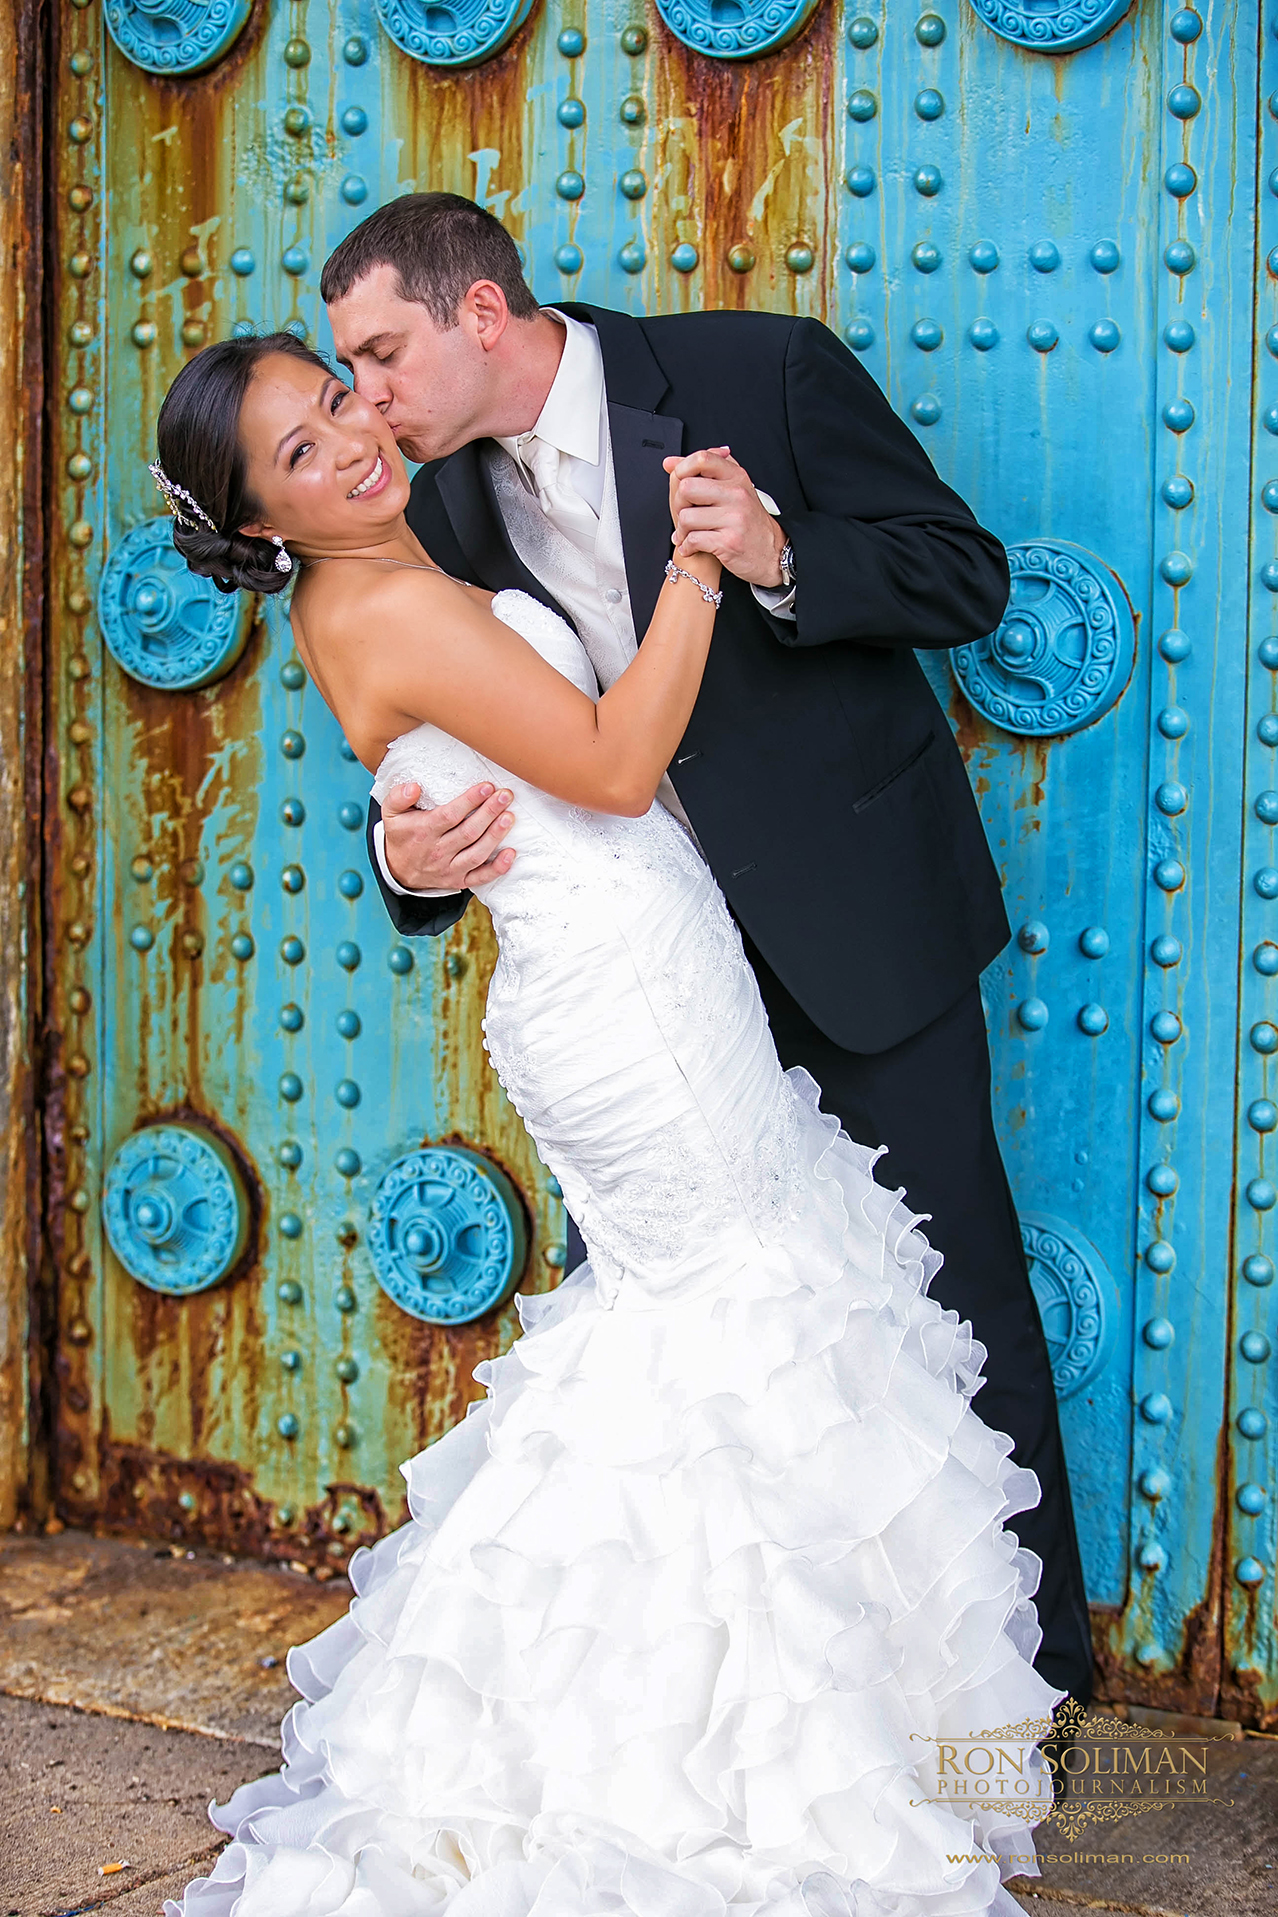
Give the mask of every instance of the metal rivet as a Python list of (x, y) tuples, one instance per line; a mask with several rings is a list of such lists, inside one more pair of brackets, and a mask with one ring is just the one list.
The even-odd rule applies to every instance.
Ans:
[(1180, 1017), (1172, 1011), (1166, 1010), (1155, 1013), (1150, 1022), (1151, 1034), (1160, 1045), (1170, 1045), (1177, 1042), (1182, 1035), (1183, 1029)]
[(347, 1178), (354, 1178), (361, 1171), (361, 1162), (359, 1154), (351, 1147), (342, 1147), (335, 1155), (334, 1164), (339, 1174)]
[(575, 96), (569, 95), (559, 102), (556, 111), (556, 116), (560, 124), (570, 130), (578, 129), (584, 124), (586, 116), (585, 104)]
[(295, 69), (303, 68), (309, 64), (312, 56), (310, 46), (304, 38), (294, 37), (287, 41), (283, 50), (283, 57), (286, 64)]
[(304, 823), (306, 814), (304, 803), (299, 797), (291, 796), (282, 801), (279, 814), (282, 823), (290, 827), (299, 827)]
[(1036, 242), (1028, 249), (1028, 259), (1032, 268), (1041, 274), (1047, 274), (1057, 269), (1060, 264), (1060, 253), (1055, 243), (1049, 239)]
[(1164, 1656), (1161, 1648), (1157, 1643), (1148, 1642), (1140, 1645), (1136, 1651), (1136, 1659), (1143, 1667), (1150, 1667), (1160, 1662)]
[(345, 801), (338, 807), (338, 820), (344, 829), (351, 831), (357, 830), (364, 824), (366, 815), (364, 809), (353, 801)]
[(554, 257), (556, 266), (560, 272), (570, 276), (580, 272), (584, 263), (584, 259), (581, 249), (573, 243), (569, 242), (561, 245), (557, 248)]
[(129, 936), (130, 942), (134, 949), (140, 952), (149, 951), (155, 944), (154, 934), (150, 927), (145, 925), (137, 925), (131, 929)]
[(73, 278), (84, 279), (88, 277), (93, 267), (93, 257), (88, 251), (77, 251), (71, 255), (68, 261), (68, 270)]
[(310, 183), (303, 175), (295, 175), (285, 184), (284, 191), (285, 200), (290, 204), (296, 205), (305, 204), (310, 198)]
[(80, 985), (73, 987), (68, 996), (68, 1002), (73, 1012), (82, 1016), (92, 1008), (92, 998), (88, 990)]
[(301, 1284), (295, 1279), (285, 1279), (277, 1286), (277, 1295), (281, 1301), (287, 1304), (295, 1304), (300, 1303), (303, 1295)]
[(342, 129), (348, 136), (357, 137), (366, 131), (368, 124), (368, 116), (363, 108), (356, 105), (346, 107), (342, 114), (340, 122)]
[(857, 165), (847, 169), (844, 178), (845, 186), (856, 198), (867, 198), (875, 189), (876, 179), (873, 169), (865, 165)]
[(203, 953), (205, 941), (202, 932), (195, 928), (187, 928), (182, 931), (180, 939), (181, 948), (185, 956), (192, 958), (198, 957)]
[(646, 175), (638, 168), (624, 171), (618, 179), (618, 187), (623, 196), (632, 201), (643, 198), (647, 191), (648, 185)]
[(990, 273), (998, 267), (1000, 260), (998, 249), (992, 241), (985, 240), (976, 242), (969, 250), (968, 257), (972, 269), (983, 275)]
[(290, 935), (280, 942), (280, 956), (287, 965), (294, 966), (300, 964), (305, 957), (305, 946), (302, 940), (295, 935)]
[(349, 65), (355, 67), (362, 66), (368, 60), (370, 48), (368, 40), (357, 33), (347, 38), (343, 46), (343, 59)]
[(238, 961), (242, 962), (246, 961), (254, 955), (255, 947), (252, 937), (246, 931), (234, 934), (230, 941), (230, 950), (233, 957)]
[(1262, 867), (1253, 876), (1253, 886), (1258, 896), (1267, 900), (1278, 898), (1278, 868), (1270, 867)]
[(72, 186), (68, 194), (68, 202), (72, 210), (78, 213), (82, 213), (86, 211), (92, 206), (94, 197), (93, 190), (86, 185), (78, 183)]
[(1038, 1031), (1044, 1028), (1048, 1022), (1049, 1012), (1046, 1003), (1039, 997), (1029, 997), (1018, 1004), (1016, 1014), (1021, 1027), (1028, 1031)]
[(1184, 737), (1189, 727), (1188, 715), (1179, 706), (1169, 705), (1158, 712), (1156, 723), (1159, 732), (1165, 739), (1177, 740)]
[(857, 88), (849, 95), (847, 103), (847, 113), (852, 120), (859, 123), (867, 123), (876, 116), (878, 109), (877, 99), (872, 92), (864, 88)]
[(283, 1368), (290, 1372), (295, 1372), (300, 1370), (302, 1362), (301, 1354), (296, 1349), (286, 1350), (280, 1354), (280, 1361)]
[(1268, 1428), (1268, 1422), (1264, 1412), (1256, 1407), (1249, 1406), (1242, 1410), (1237, 1419), (1237, 1428), (1242, 1436), (1250, 1440), (1256, 1440), (1264, 1437)]
[(1155, 1392), (1146, 1395), (1140, 1402), (1141, 1415), (1148, 1422), (1154, 1424), (1164, 1424), (1170, 1421), (1173, 1415), (1173, 1408), (1170, 1400), (1165, 1393)]
[(620, 38), (620, 44), (623, 52), (633, 57), (641, 54), (646, 50), (648, 43), (648, 33), (646, 27), (640, 24), (632, 24), (623, 29)]
[(646, 263), (646, 252), (641, 240), (633, 239), (622, 245), (617, 254), (617, 262), (626, 273), (636, 274), (641, 271)]
[(1098, 1037), (1107, 1031), (1109, 1023), (1108, 1015), (1104, 1007), (1098, 1003), (1093, 1002), (1084, 1005), (1079, 1011), (1077, 1021), (1080, 1028), (1087, 1036)]
[(157, 337), (157, 327), (152, 321), (140, 320), (134, 324), (131, 330), (131, 337), (135, 345), (142, 348), (148, 347), (154, 343)]
[(1160, 1088), (1152, 1093), (1148, 1101), (1148, 1109), (1151, 1116), (1159, 1123), (1171, 1123), (1180, 1113), (1180, 1100), (1176, 1093), (1168, 1088)]
[(586, 40), (583, 32), (576, 28), (565, 28), (559, 32), (556, 43), (559, 53), (566, 58), (572, 59), (580, 57), (585, 50)]
[(295, 1073), (287, 1072), (282, 1074), (279, 1083), (279, 1090), (281, 1095), (287, 1102), (294, 1103), (301, 1099), (304, 1087), (301, 1078)]
[(338, 1310), (345, 1313), (353, 1312), (357, 1306), (357, 1300), (353, 1289), (348, 1285), (342, 1285), (336, 1291), (334, 1301)]
[(298, 1435), (300, 1428), (299, 1419), (291, 1412), (286, 1412), (277, 1418), (277, 1430), (282, 1439), (291, 1441)]
[(1278, 1201), (1278, 1189), (1270, 1179), (1259, 1177), (1249, 1181), (1246, 1187), (1247, 1202), (1257, 1211), (1269, 1211)]
[(335, 1090), (335, 1096), (338, 1103), (347, 1109), (352, 1109), (360, 1103), (361, 1091), (356, 1081), (345, 1077), (338, 1084)]
[(285, 757), (295, 760), (301, 758), (305, 751), (305, 740), (301, 733), (293, 729), (287, 729), (281, 737), (280, 748)]
[(672, 266), (681, 273), (691, 273), (699, 264), (699, 255), (696, 246), (689, 242), (681, 242), (672, 249), (670, 257)]
[(1197, 186), (1197, 177), (1193, 167), (1183, 162), (1176, 162), (1167, 167), (1164, 177), (1164, 185), (1169, 194), (1178, 199), (1185, 199), (1194, 192)]
[(1146, 1186), (1154, 1196), (1160, 1199), (1164, 1199), (1175, 1194), (1179, 1186), (1179, 1176), (1170, 1164), (1161, 1163), (1151, 1167), (1146, 1177)]
[(1246, 1587), (1253, 1588), (1263, 1583), (1266, 1574), (1264, 1565), (1254, 1556), (1245, 1556), (1238, 1561), (1235, 1567), (1235, 1575), (1238, 1582)]
[(414, 965), (414, 956), (410, 949), (401, 945), (393, 946), (388, 954), (388, 962), (389, 968), (394, 974), (402, 976), (411, 972)]
[(1138, 1481), (1138, 1487), (1145, 1498), (1151, 1502), (1158, 1502), (1169, 1494), (1171, 1487), (1170, 1473), (1158, 1466), (1143, 1471)]
[(1027, 330), (1026, 336), (1029, 344), (1037, 351), (1044, 354), (1053, 350), (1057, 344), (1059, 337), (1057, 329), (1051, 321), (1046, 319), (1040, 319), (1031, 323)]
[(945, 108), (944, 98), (937, 89), (928, 88), (920, 91), (914, 98), (913, 106), (916, 116), (926, 122), (934, 122), (944, 114)]
[(68, 125), (68, 136), (73, 143), (81, 145), (85, 144), (93, 137), (94, 123), (88, 115), (75, 115)]
[(333, 1433), (335, 1443), (342, 1449), (350, 1449), (357, 1443), (357, 1434), (356, 1427), (350, 1421), (342, 1421), (337, 1424)]
[(1179, 319), (1168, 322), (1163, 331), (1163, 340), (1170, 350), (1182, 354), (1194, 347), (1196, 335), (1193, 326), (1188, 320)]
[(281, 870), (281, 883), (284, 889), (291, 894), (299, 893), (305, 887), (305, 875), (302, 867), (295, 864), (288, 864)]
[(1187, 399), (1180, 398), (1167, 401), (1162, 410), (1162, 418), (1165, 425), (1174, 433), (1181, 434), (1189, 430), (1194, 423), (1195, 413), (1193, 406)]
[(646, 118), (646, 104), (642, 96), (633, 94), (623, 99), (619, 110), (622, 123), (631, 127), (642, 125)]
[(368, 184), (362, 176), (353, 173), (348, 175), (341, 181), (340, 194), (343, 201), (348, 205), (355, 206), (362, 204), (368, 197)]
[(748, 245), (736, 245), (727, 254), (727, 262), (731, 270), (740, 275), (751, 271), (756, 263), (756, 256)]
[(1185, 869), (1180, 861), (1171, 858), (1158, 861), (1153, 872), (1154, 881), (1159, 888), (1168, 893), (1177, 891), (1184, 885), (1186, 876)]
[(138, 248), (132, 255), (129, 262), (130, 270), (137, 279), (143, 279), (149, 276), (153, 269), (153, 262), (152, 255), (144, 248)]
[(910, 412), (912, 418), (918, 425), (929, 426), (936, 424), (940, 420), (942, 409), (939, 399), (934, 395), (921, 395), (911, 403)]
[(1121, 341), (1121, 333), (1119, 327), (1112, 319), (1107, 318), (1095, 322), (1089, 330), (1088, 339), (1096, 351), (1108, 354), (1116, 350)]
[(1190, 656), (1191, 645), (1188, 635), (1178, 628), (1171, 628), (1161, 634), (1158, 643), (1158, 649), (1161, 657), (1169, 664), (1181, 664)]
[(1050, 932), (1045, 923), (1039, 920), (1030, 920), (1021, 925), (1017, 934), (1017, 943), (1022, 951), (1029, 955), (1038, 956), (1048, 951), (1050, 941)]
[(566, 1264), (567, 1250), (565, 1245), (561, 1243), (550, 1243), (545, 1248), (543, 1255), (544, 1260), (548, 1267), (555, 1269), (561, 1269)]
[(1159, 1543), (1151, 1541), (1142, 1544), (1137, 1551), (1137, 1563), (1139, 1568), (1147, 1572), (1156, 1572), (1165, 1566), (1166, 1559), (1165, 1551)]
[(282, 256), (281, 263), (285, 272), (295, 277), (303, 275), (309, 267), (310, 257), (306, 247), (295, 243), (285, 250)]
[(360, 965), (362, 956), (360, 948), (354, 941), (347, 940), (339, 943), (336, 949), (336, 956), (339, 966), (348, 971), (352, 971)]
[(940, 323), (933, 319), (920, 319), (911, 327), (910, 338), (917, 347), (928, 352), (935, 350), (942, 345), (944, 335)]
[(1275, 1274), (1274, 1262), (1263, 1254), (1252, 1254), (1243, 1261), (1242, 1274), (1246, 1281), (1256, 1287), (1267, 1287), (1273, 1283)]
[(865, 51), (874, 45), (878, 38), (878, 27), (876, 22), (868, 16), (861, 15), (853, 19), (848, 26), (847, 35), (850, 45), (858, 51)]
[(1193, 85), (1182, 82), (1171, 89), (1167, 98), (1168, 109), (1174, 117), (1185, 121), (1194, 117), (1201, 111), (1201, 96)]
[(876, 254), (874, 248), (866, 242), (857, 242), (850, 245), (845, 249), (844, 260), (849, 269), (858, 275), (870, 272), (876, 264)]
[(238, 890), (245, 891), (251, 889), (254, 883), (254, 874), (250, 865), (245, 861), (236, 861), (231, 867), (228, 875), (231, 884)]
[(856, 319), (849, 323), (844, 331), (844, 338), (849, 347), (855, 351), (862, 352), (873, 346), (875, 338), (873, 327), (866, 319)]
[(1197, 39), (1202, 29), (1202, 21), (1197, 12), (1189, 8), (1179, 9), (1173, 14), (1169, 24), (1169, 30), (1173, 38), (1181, 44), (1189, 44)]
[(348, 900), (355, 900), (362, 895), (364, 888), (364, 881), (361, 873), (353, 869), (348, 869), (341, 873), (338, 880), (338, 889), (341, 896)]
[(305, 1023), (305, 1015), (303, 1009), (295, 1003), (289, 1002), (282, 1007), (279, 1016), (279, 1021), (282, 1028), (289, 1033), (295, 1033), (303, 1028)]
[(301, 1146), (297, 1141), (289, 1139), (282, 1142), (277, 1152), (278, 1161), (286, 1170), (297, 1170), (303, 1162), (303, 1151)]
[(83, 1078), (90, 1074), (91, 1068), (89, 1060), (81, 1053), (72, 1053), (67, 1061), (67, 1069), (74, 1077)]
[(1176, 240), (1169, 243), (1164, 250), (1164, 263), (1171, 272), (1178, 276), (1183, 276), (1192, 271), (1196, 263), (1196, 254), (1194, 248), (1187, 241)]
[(990, 350), (998, 343), (999, 335), (997, 327), (988, 318), (980, 318), (973, 322), (968, 331), (969, 342), (978, 351), (985, 352)]
[(584, 176), (575, 169), (567, 169), (560, 173), (555, 182), (555, 189), (560, 198), (574, 202), (581, 199), (585, 190)]
[(1120, 251), (1116, 242), (1111, 239), (1102, 239), (1094, 244), (1089, 252), (1089, 261), (1095, 271), (1106, 275), (1115, 271), (1119, 266), (1121, 259)]
[(279, 1218), (279, 1229), (283, 1237), (290, 1239), (297, 1239), (303, 1234), (303, 1221), (297, 1213), (291, 1212), (286, 1212)]
[(946, 23), (941, 16), (933, 12), (929, 12), (922, 15), (917, 22), (914, 30), (916, 38), (921, 45), (931, 48), (941, 44), (946, 36)]
[(1079, 938), (1079, 947), (1084, 956), (1096, 960), (1106, 956), (1110, 948), (1110, 940), (1107, 931), (1099, 926), (1092, 926), (1084, 929)]
[(94, 338), (94, 330), (90, 322), (78, 320), (68, 328), (68, 337), (73, 347), (83, 348), (91, 344)]
[(256, 262), (254, 253), (248, 247), (239, 247), (232, 252), (229, 262), (233, 272), (240, 277), (247, 277), (255, 271)]
[(1247, 1516), (1257, 1516), (1264, 1510), (1267, 1499), (1265, 1488), (1258, 1484), (1249, 1482), (1240, 1486), (1236, 1493), (1236, 1502), (1239, 1509)]
[(93, 536), (93, 526), (86, 520), (81, 519), (73, 522), (68, 530), (68, 539), (73, 546), (79, 549), (87, 548), (92, 542)]
[(939, 168), (933, 165), (923, 165), (916, 170), (913, 177), (913, 184), (916, 190), (921, 196), (929, 198), (934, 197), (942, 191), (943, 181)]
[(938, 247), (932, 241), (920, 241), (911, 250), (911, 260), (916, 270), (926, 274), (936, 271), (942, 263), (942, 256)]
[(811, 270), (815, 262), (814, 248), (803, 242), (795, 242), (786, 250), (785, 261), (788, 268), (796, 274), (805, 274)]

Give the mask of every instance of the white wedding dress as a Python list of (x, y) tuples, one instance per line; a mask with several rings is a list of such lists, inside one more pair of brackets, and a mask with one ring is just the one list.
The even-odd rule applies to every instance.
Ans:
[[(1003, 1522), (1038, 1501), (1037, 1482), (970, 1407), (985, 1349), (926, 1293), (939, 1262), (902, 1200), (873, 1182), (874, 1154), (847, 1140), (803, 1072), (781, 1072), (755, 982), (720, 890), (681, 826), (658, 804), (639, 820), (594, 814), (547, 797), (426, 724), (389, 747), (373, 792), (416, 778), (435, 804), (488, 777), (514, 789), (516, 863), (481, 891), (501, 944), (485, 1020), (490, 1058), (579, 1223), (590, 1260), (549, 1295), (519, 1299), (524, 1335), (507, 1355), (478, 1368), (488, 1394), (451, 1433), (405, 1465), (411, 1521), (350, 1564), (356, 1595), (345, 1618), (288, 1657), (300, 1701), (284, 1721), (284, 1765), (210, 1813), (233, 1840), (170, 1917), (911, 1917), (1020, 1911), (1000, 1877), (1033, 1870), (1029, 1823), (991, 1806), (936, 1803), (937, 1741), (1044, 1717), (1061, 1695), (1035, 1673), (1037, 1563)], [(500, 592), (493, 611), (593, 698), (598, 690), (586, 654), (567, 625), (524, 593)], [(1024, 1733), (1018, 1751), (1042, 1818), (1052, 1807), (1041, 1755)]]

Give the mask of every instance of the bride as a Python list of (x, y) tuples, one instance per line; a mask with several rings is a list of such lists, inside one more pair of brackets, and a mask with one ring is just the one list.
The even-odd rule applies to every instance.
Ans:
[[(1003, 1524), (1038, 1501), (1038, 1484), (971, 1408), (985, 1353), (966, 1325), (927, 1296), (939, 1260), (899, 1195), (875, 1185), (872, 1154), (846, 1139), (803, 1072), (783, 1073), (733, 919), (693, 842), (654, 796), (695, 703), (719, 604), (717, 560), (675, 552), (639, 655), (604, 697), (570, 626), (521, 591), (484, 592), (440, 573), (404, 523), (409, 481), (386, 421), (289, 334), (211, 346), (184, 366), (161, 408), (157, 473), (186, 562), (225, 589), (294, 586), (290, 620), (300, 656), (381, 794), (410, 781), (435, 805), (483, 781), (511, 796), (513, 867), (480, 889), (500, 942), (484, 1027), (490, 1059), (578, 1222), (590, 1259), (549, 1296), (521, 1298), (522, 1340), (476, 1372), (488, 1396), (445, 1438), (405, 1464), (411, 1521), (352, 1562), (348, 1615), (288, 1659), (300, 1701), (284, 1720), (284, 1766), (210, 1812), (232, 1841), (168, 1917), (754, 1917), (939, 1917), (1020, 1910), (1001, 1878), (1027, 1868), (1028, 1828), (1052, 1806), (1034, 1726), (1062, 1696), (1035, 1673), (1037, 1561)], [(1023, 1815), (993, 1796), (956, 1795), (966, 1739), (999, 1727)], [(698, 454), (701, 472), (723, 472), (724, 449)]]

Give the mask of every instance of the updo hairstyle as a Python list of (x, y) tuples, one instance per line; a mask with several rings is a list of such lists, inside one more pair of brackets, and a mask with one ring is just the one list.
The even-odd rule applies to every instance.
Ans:
[(183, 366), (165, 396), (156, 425), (159, 461), (169, 480), (188, 491), (219, 530), (212, 531), (179, 500), (186, 518), (173, 522), (173, 543), (193, 573), (211, 578), (220, 591), (272, 594), (291, 583), (296, 574), (278, 571), (275, 563), (279, 549), (269, 539), (245, 535), (237, 528), (261, 515), (261, 508), (247, 486), (247, 458), (239, 434), (240, 413), (251, 381), (261, 361), (279, 353), (304, 361), (326, 374), (331, 370), (324, 359), (289, 332), (233, 339), (206, 347)]

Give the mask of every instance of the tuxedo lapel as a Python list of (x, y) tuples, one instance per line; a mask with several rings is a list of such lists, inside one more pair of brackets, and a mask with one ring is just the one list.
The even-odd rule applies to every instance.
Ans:
[(490, 482), (484, 455), (488, 441), (470, 442), (442, 463), (434, 477), (443, 506), (467, 562), (473, 582), (495, 591), (511, 589), (523, 590), (566, 619), (570, 626), (576, 626), (548, 590), (522, 562), (511, 543)]
[(662, 464), (665, 457), (683, 452), (683, 420), (656, 410), (669, 391), (669, 382), (640, 325), (631, 315), (583, 305), (566, 305), (562, 309), (596, 327), (603, 358), (617, 502), (634, 630), (641, 641), (653, 613), (672, 545), (668, 504), (669, 482)]

